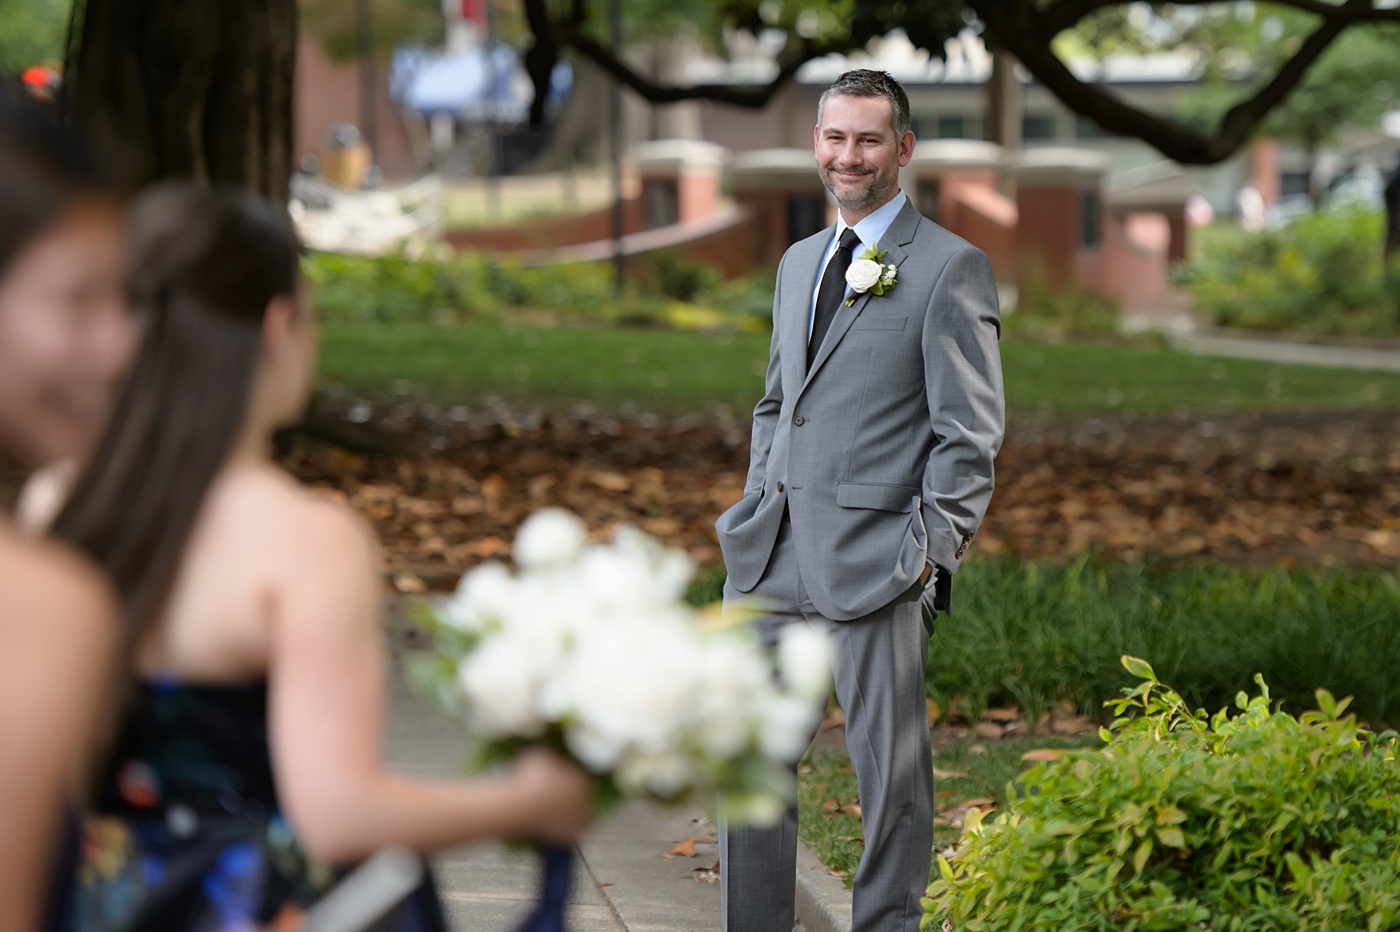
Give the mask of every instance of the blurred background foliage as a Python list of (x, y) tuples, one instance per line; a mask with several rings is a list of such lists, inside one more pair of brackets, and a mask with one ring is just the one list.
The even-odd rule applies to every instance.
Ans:
[(1188, 265), (1180, 273), (1180, 279), (1189, 286), (1198, 308), (1218, 326), (1336, 336), (1389, 337), (1400, 335), (1400, 258), (1385, 264), (1381, 251), (1385, 221), (1383, 213), (1348, 204), (1335, 210), (1308, 214), (1279, 229), (1251, 233), (1225, 223), (1199, 232), (1200, 240)]

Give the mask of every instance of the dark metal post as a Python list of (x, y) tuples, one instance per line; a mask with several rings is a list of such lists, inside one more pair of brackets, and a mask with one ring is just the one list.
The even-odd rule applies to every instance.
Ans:
[(377, 164), (376, 89), (376, 73), (374, 55), (372, 0), (358, 0), (358, 48), (360, 60), (360, 117), (362, 138), (370, 150), (371, 164)]
[[(611, 119), (611, 139), (614, 200), (611, 219), (613, 244), (614, 284), (616, 294), (620, 296), (623, 290), (625, 271), (625, 261), (622, 241), (625, 228), (622, 162), (623, 132), (623, 96), (621, 80), (614, 76), (612, 84)], [(611, 52), (615, 60), (621, 60), (622, 48), (622, 35), (620, 0), (609, 0), (609, 27)]]

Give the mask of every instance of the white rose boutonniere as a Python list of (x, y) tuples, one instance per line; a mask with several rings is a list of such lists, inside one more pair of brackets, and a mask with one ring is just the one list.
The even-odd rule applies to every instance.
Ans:
[[(878, 243), (868, 247), (858, 255), (848, 268), (846, 274), (846, 281), (851, 290), (857, 295), (871, 292), (876, 295), (882, 295), (897, 284), (897, 267), (893, 264), (882, 263), (888, 252), (879, 250)], [(849, 307), (853, 305), (855, 300), (853, 296), (844, 303)]]

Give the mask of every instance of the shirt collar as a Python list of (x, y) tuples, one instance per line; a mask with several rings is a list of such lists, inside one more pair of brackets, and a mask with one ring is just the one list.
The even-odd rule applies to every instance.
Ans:
[[(901, 188), (891, 200), (855, 224), (853, 228), (863, 245), (868, 247), (879, 242), (904, 206), (908, 199)], [(848, 225), (838, 210), (835, 238), (837, 242)]]

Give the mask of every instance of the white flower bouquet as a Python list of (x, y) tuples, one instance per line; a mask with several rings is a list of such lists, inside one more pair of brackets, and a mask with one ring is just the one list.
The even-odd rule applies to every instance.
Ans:
[(801, 755), (830, 689), (830, 659), (826, 636), (805, 626), (791, 626), (771, 656), (746, 625), (723, 622), (718, 609), (695, 609), (683, 600), (693, 569), (687, 557), (632, 528), (621, 528), (607, 542), (589, 544), (584, 523), (568, 512), (550, 508), (533, 514), (520, 528), (512, 550), (518, 571), (490, 562), (465, 575), (455, 595), (425, 612), (425, 622), (435, 635), (436, 649), (417, 670), (417, 683), (463, 719), (487, 760), (509, 757), (531, 742), (552, 745), (598, 776), (605, 800), (640, 795), (670, 802), (719, 797), (723, 815), (734, 823), (776, 823), (793, 795), (792, 765)]

